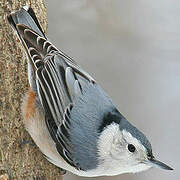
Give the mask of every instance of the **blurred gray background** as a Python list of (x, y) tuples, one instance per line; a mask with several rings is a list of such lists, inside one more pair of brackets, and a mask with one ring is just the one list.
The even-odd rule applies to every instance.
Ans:
[(148, 171), (136, 174), (131, 174), (121, 175), (114, 177), (86, 178), (76, 176), (69, 173), (65, 176), (64, 180), (116, 180), (120, 179), (127, 180), (159, 180), (180, 179), (180, 84), (180, 0), (160, 0), (156, 1), (148, 0), (59, 0), (46, 0), (49, 26), (48, 31), (49, 39), (59, 48), (75, 59), (81, 66), (95, 78), (106, 91), (117, 105), (120, 111), (135, 125), (146, 134), (152, 143), (155, 156), (173, 167), (175, 171), (166, 171), (154, 168)]

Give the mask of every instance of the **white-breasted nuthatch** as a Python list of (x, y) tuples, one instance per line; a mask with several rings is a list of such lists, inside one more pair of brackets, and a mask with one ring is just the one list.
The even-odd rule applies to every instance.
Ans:
[(90, 75), (77, 65), (75, 61), (58, 49), (48, 41), (44, 34), (32, 9), (26, 6), (20, 10), (10, 14), (8, 18), (9, 23), (17, 34), (26, 52), (28, 59), (28, 76), (30, 87), (27, 93), (22, 106), (25, 127), (37, 145), (48, 160), (57, 166), (69, 171), (80, 176), (85, 176), (90, 177), (108, 175), (110, 176), (125, 173), (133, 173), (143, 171), (155, 166), (172, 171), (172, 168), (155, 159), (152, 153), (152, 148), (150, 143), (143, 133), (127, 121), (127, 120), (116, 108), (109, 97)]

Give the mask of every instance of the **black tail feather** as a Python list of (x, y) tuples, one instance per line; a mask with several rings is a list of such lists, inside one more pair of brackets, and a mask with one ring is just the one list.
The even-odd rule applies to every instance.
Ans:
[(41, 36), (45, 38), (46, 38), (44, 33), (38, 21), (32, 8), (28, 7), (29, 6), (24, 6), (24, 7), (19, 10), (20, 11), (12, 12), (10, 15), (9, 14), (7, 18), (9, 23), (15, 31), (17, 31), (18, 34), (17, 25), (18, 24), (20, 24), (24, 25), (28, 27), (37, 33)]

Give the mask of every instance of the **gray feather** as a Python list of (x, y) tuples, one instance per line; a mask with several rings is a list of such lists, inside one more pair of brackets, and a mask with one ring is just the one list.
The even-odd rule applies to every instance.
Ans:
[(99, 138), (98, 128), (101, 124), (104, 116), (107, 112), (111, 111), (114, 107), (111, 100), (100, 86), (96, 84), (90, 83), (82, 89), (82, 96), (81, 96), (74, 102), (75, 104), (71, 112), (71, 120), (70, 135), (70, 139), (72, 146), (72, 155), (75, 159), (75, 160), (84, 170), (88, 170), (96, 168), (98, 164), (98, 159), (97, 144), (98, 136)]
[(25, 24), (23, 25), (27, 26), (32, 29), (36, 32), (41, 36), (45, 38), (45, 36), (40, 25), (39, 24), (37, 19), (32, 9), (26, 6), (27, 7), (22, 8), (18, 11), (14, 12), (16, 13), (12, 13), (10, 14), (12, 15), (8, 16), (8, 20), (10, 24), (11, 24), (14, 29), (15, 31), (16, 29), (16, 24)]

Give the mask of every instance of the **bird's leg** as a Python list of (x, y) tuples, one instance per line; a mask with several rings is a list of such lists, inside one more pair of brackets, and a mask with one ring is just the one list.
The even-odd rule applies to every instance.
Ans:
[(66, 174), (66, 170), (65, 170), (61, 168), (59, 168), (60, 173), (61, 175), (65, 175)]
[(31, 140), (24, 140), (20, 142), (19, 143), (19, 147), (22, 148), (22, 146), (26, 145), (27, 144), (32, 145), (30, 146), (35, 146), (35, 143)]

